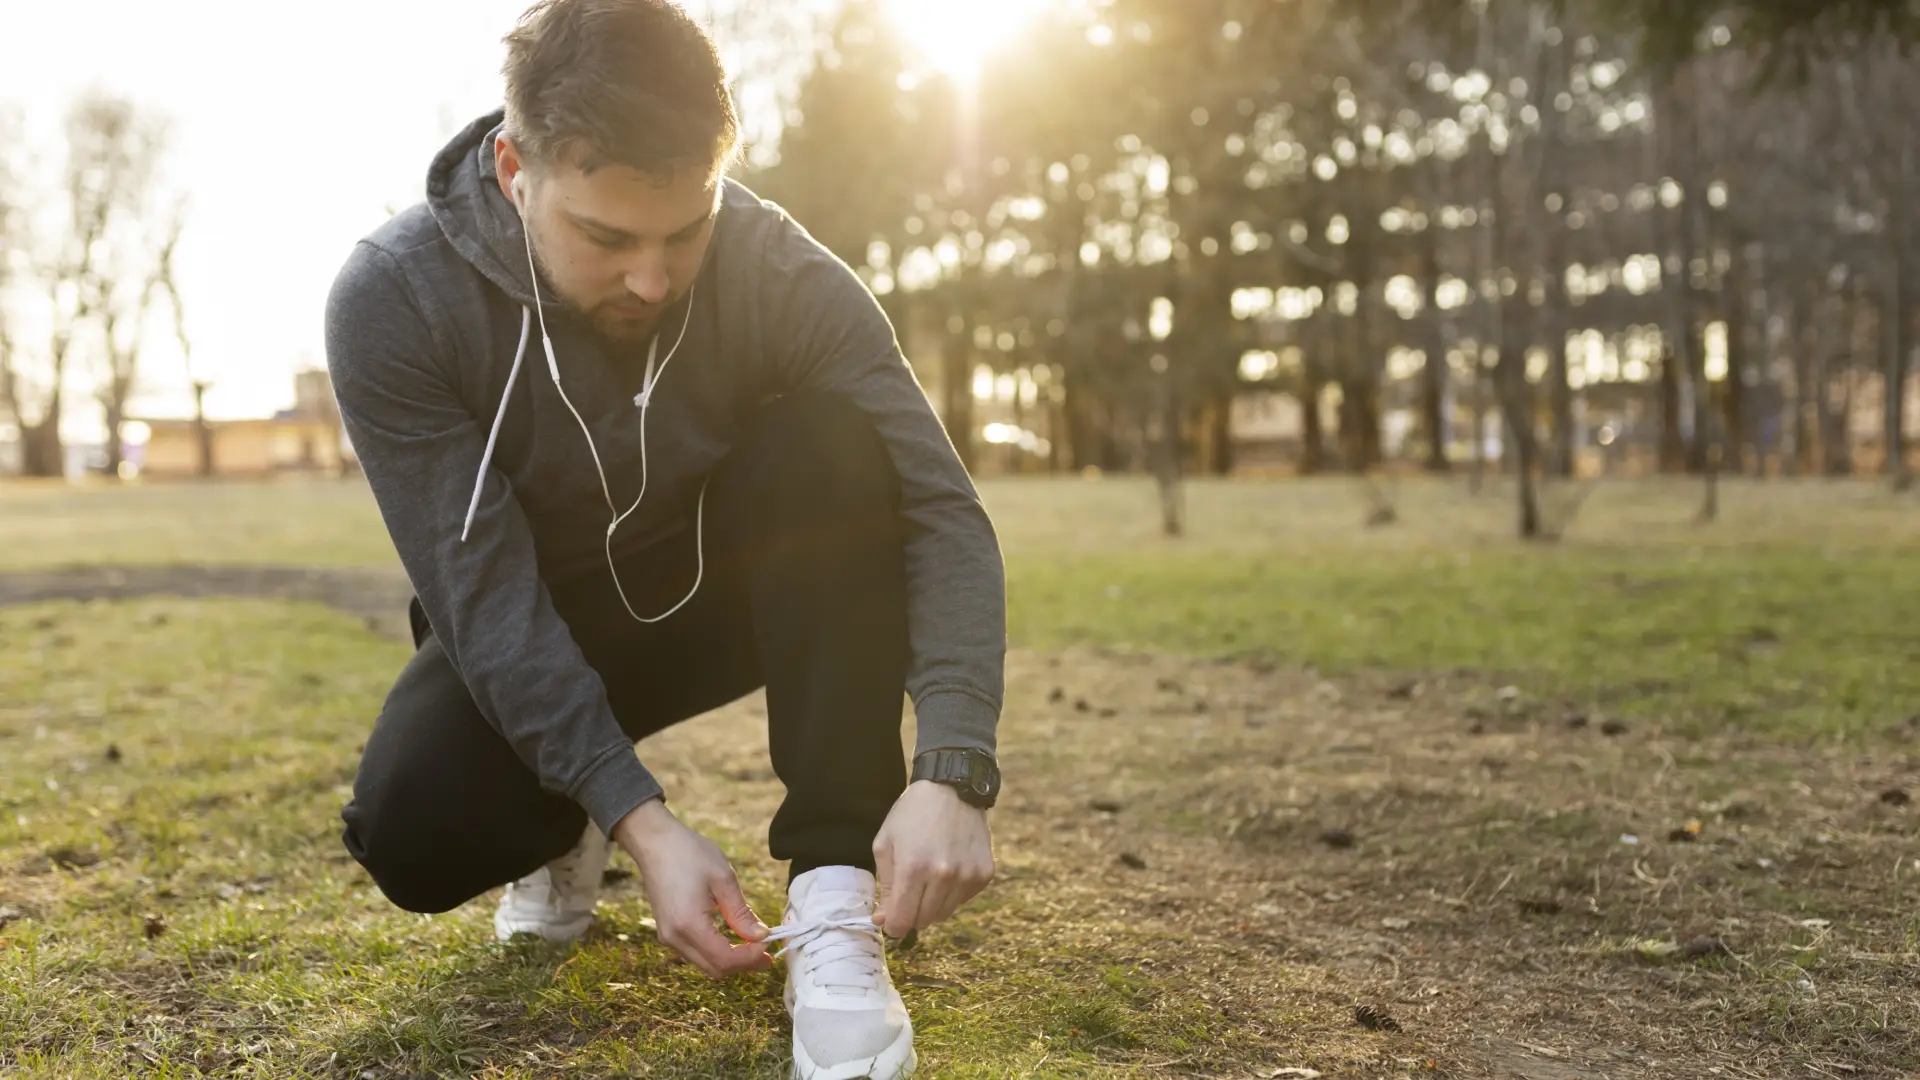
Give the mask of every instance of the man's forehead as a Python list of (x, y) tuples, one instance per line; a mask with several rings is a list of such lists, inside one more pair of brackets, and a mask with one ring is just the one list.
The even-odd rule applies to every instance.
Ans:
[(636, 170), (611, 165), (590, 173), (580, 170), (556, 171), (563, 194), (562, 208), (572, 216), (600, 226), (623, 231), (659, 230), (670, 233), (703, 221), (717, 210), (721, 186), (719, 176), (704, 176), (690, 169), (664, 182)]

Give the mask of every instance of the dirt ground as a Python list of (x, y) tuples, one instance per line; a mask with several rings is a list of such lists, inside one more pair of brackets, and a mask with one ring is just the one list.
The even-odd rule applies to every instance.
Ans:
[[(1920, 716), (1903, 745), (1875, 752), (1728, 737), (1678, 740), (1646, 720), (1622, 721), (1589, 702), (1532, 699), (1480, 671), (1385, 673), (1342, 681), (1258, 657), (1211, 660), (1086, 649), (1010, 655), (1002, 756), (1007, 792), (994, 819), (1001, 873), (977, 920), (994, 933), (1062, 943), (1099, 940), (1119, 926), (1150, 944), (1136, 964), (1239, 1032), (1225, 1055), (1140, 1063), (1150, 1072), (1245, 1076), (1432, 1075), (1550, 1080), (1639, 1077), (1920, 1077), (1920, 807)], [(322, 601), (366, 619), (375, 633), (404, 636), (407, 582), (394, 573), (163, 567), (0, 575), (0, 603), (152, 595), (284, 597)], [(756, 832), (781, 793), (766, 763), (763, 704), (752, 699), (661, 736), (648, 758), (699, 820)], [(924, 976), (965, 984), (967, 943), (936, 931), (921, 944)]]

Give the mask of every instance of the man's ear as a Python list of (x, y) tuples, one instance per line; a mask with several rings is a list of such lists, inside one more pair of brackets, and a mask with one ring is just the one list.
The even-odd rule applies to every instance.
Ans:
[(496, 137), (494, 148), (496, 175), (502, 191), (509, 199), (519, 205), (518, 195), (524, 183), (525, 164), (510, 136), (504, 133)]

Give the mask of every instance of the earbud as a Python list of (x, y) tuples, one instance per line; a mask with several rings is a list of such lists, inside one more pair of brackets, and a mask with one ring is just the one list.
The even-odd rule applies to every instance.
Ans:
[(525, 190), (527, 179), (524, 169), (516, 173), (510, 184), (513, 202), (518, 210), (524, 211)]

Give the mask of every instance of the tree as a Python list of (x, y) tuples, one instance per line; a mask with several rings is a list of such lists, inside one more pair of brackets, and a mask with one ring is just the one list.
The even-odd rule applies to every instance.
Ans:
[(198, 456), (197, 473), (205, 479), (214, 476), (214, 458), (212, 430), (205, 413), (205, 395), (212, 385), (209, 381), (196, 377), (191, 340), (186, 326), (184, 302), (177, 281), (175, 258), (185, 219), (184, 207), (179, 207), (175, 212), (158, 256), (153, 286), (164, 293), (168, 301), (172, 321), (183, 364), (194, 399), (194, 423)]
[[(81, 95), (68, 110), (64, 131), (64, 160), (60, 188), (63, 228), (38, 246), (29, 238), (9, 242), (24, 253), (23, 283), (36, 285), (50, 330), (44, 348), (35, 350), (40, 364), (27, 364), (27, 350), (16, 335), (0, 353), (0, 382), (21, 434), (24, 472), (34, 476), (59, 476), (65, 471), (62, 431), (69, 381), (90, 374), (107, 422), (109, 471), (117, 471), (121, 459), (120, 429), (137, 377), (138, 359), (153, 290), (157, 244), (150, 204), (167, 138), (166, 124), (122, 97), (97, 91)], [(24, 214), (15, 214), (8, 235), (20, 237)], [(79, 366), (91, 355), (91, 370)]]
[(107, 434), (106, 472), (116, 476), (123, 460), (122, 427), (137, 378), (139, 360), (158, 279), (162, 251), (170, 259), (178, 226), (156, 225), (153, 198), (157, 175), (168, 137), (166, 125), (125, 98), (95, 92), (82, 97), (70, 111), (67, 128), (67, 192), (83, 234), (93, 239), (61, 283), (77, 292), (80, 317), (94, 321), (100, 369), (95, 383)]

